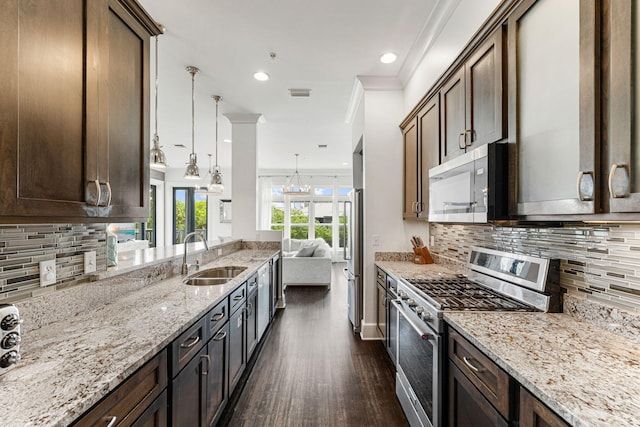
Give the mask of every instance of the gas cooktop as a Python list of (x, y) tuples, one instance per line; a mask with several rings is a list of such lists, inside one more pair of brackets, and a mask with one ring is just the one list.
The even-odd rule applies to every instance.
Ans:
[(536, 311), (533, 307), (507, 297), (482, 285), (472, 281), (465, 277), (439, 278), (435, 279), (413, 278), (405, 278), (404, 280), (412, 285), (437, 308), (441, 310), (452, 310), (459, 311), (463, 310), (484, 311)]

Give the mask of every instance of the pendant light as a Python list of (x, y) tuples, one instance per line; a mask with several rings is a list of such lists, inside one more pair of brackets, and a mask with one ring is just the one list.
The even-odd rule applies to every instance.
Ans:
[(150, 152), (150, 166), (156, 168), (163, 168), (167, 167), (165, 153), (161, 150), (161, 146), (159, 146), (158, 125), (158, 89), (159, 85), (158, 70), (158, 37), (156, 34), (155, 39), (155, 131), (153, 139), (153, 146)]
[(195, 152), (195, 90), (194, 92), (195, 84), (195, 76), (199, 71), (198, 67), (191, 66), (187, 66), (186, 69), (192, 76), (192, 151), (189, 157), (189, 162), (184, 175), (184, 179), (200, 179), (199, 169), (197, 165), (197, 156)]
[(309, 195), (310, 189), (309, 185), (303, 185), (298, 171), (298, 158), (299, 154), (295, 154), (296, 158), (296, 164), (295, 171), (294, 175), (290, 178), (285, 186), (283, 186), (283, 194), (293, 196)]
[(224, 191), (224, 187), (222, 181), (222, 176), (218, 162), (218, 111), (219, 101), (223, 98), (217, 94), (212, 96), (216, 103), (215, 132), (215, 167), (213, 172), (211, 175), (211, 180), (207, 187), (209, 193), (216, 194), (222, 194)]

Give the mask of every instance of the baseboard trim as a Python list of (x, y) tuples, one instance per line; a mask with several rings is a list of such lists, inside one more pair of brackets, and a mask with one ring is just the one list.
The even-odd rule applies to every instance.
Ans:
[(379, 333), (376, 323), (366, 323), (362, 322), (360, 335), (362, 340), (382, 340), (383, 338)]

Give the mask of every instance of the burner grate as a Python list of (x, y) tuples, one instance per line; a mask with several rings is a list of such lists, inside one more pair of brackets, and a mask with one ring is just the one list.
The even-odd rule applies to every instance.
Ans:
[(534, 311), (534, 309), (527, 305), (502, 295), (494, 291), (468, 279), (463, 277), (457, 277), (455, 278), (447, 278), (429, 279), (411, 278), (405, 279), (408, 283), (412, 284), (418, 291), (427, 296), (438, 305), (440, 309), (460, 311), (465, 310), (488, 311)]

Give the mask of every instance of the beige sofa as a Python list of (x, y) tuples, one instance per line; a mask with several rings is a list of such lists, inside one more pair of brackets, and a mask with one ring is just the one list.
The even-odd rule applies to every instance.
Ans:
[(306, 285), (317, 286), (331, 286), (331, 265), (332, 263), (330, 246), (321, 238), (313, 240), (302, 240), (285, 238), (283, 241), (282, 249), (283, 253), (282, 264), (282, 281), (283, 285), (302, 286)]

